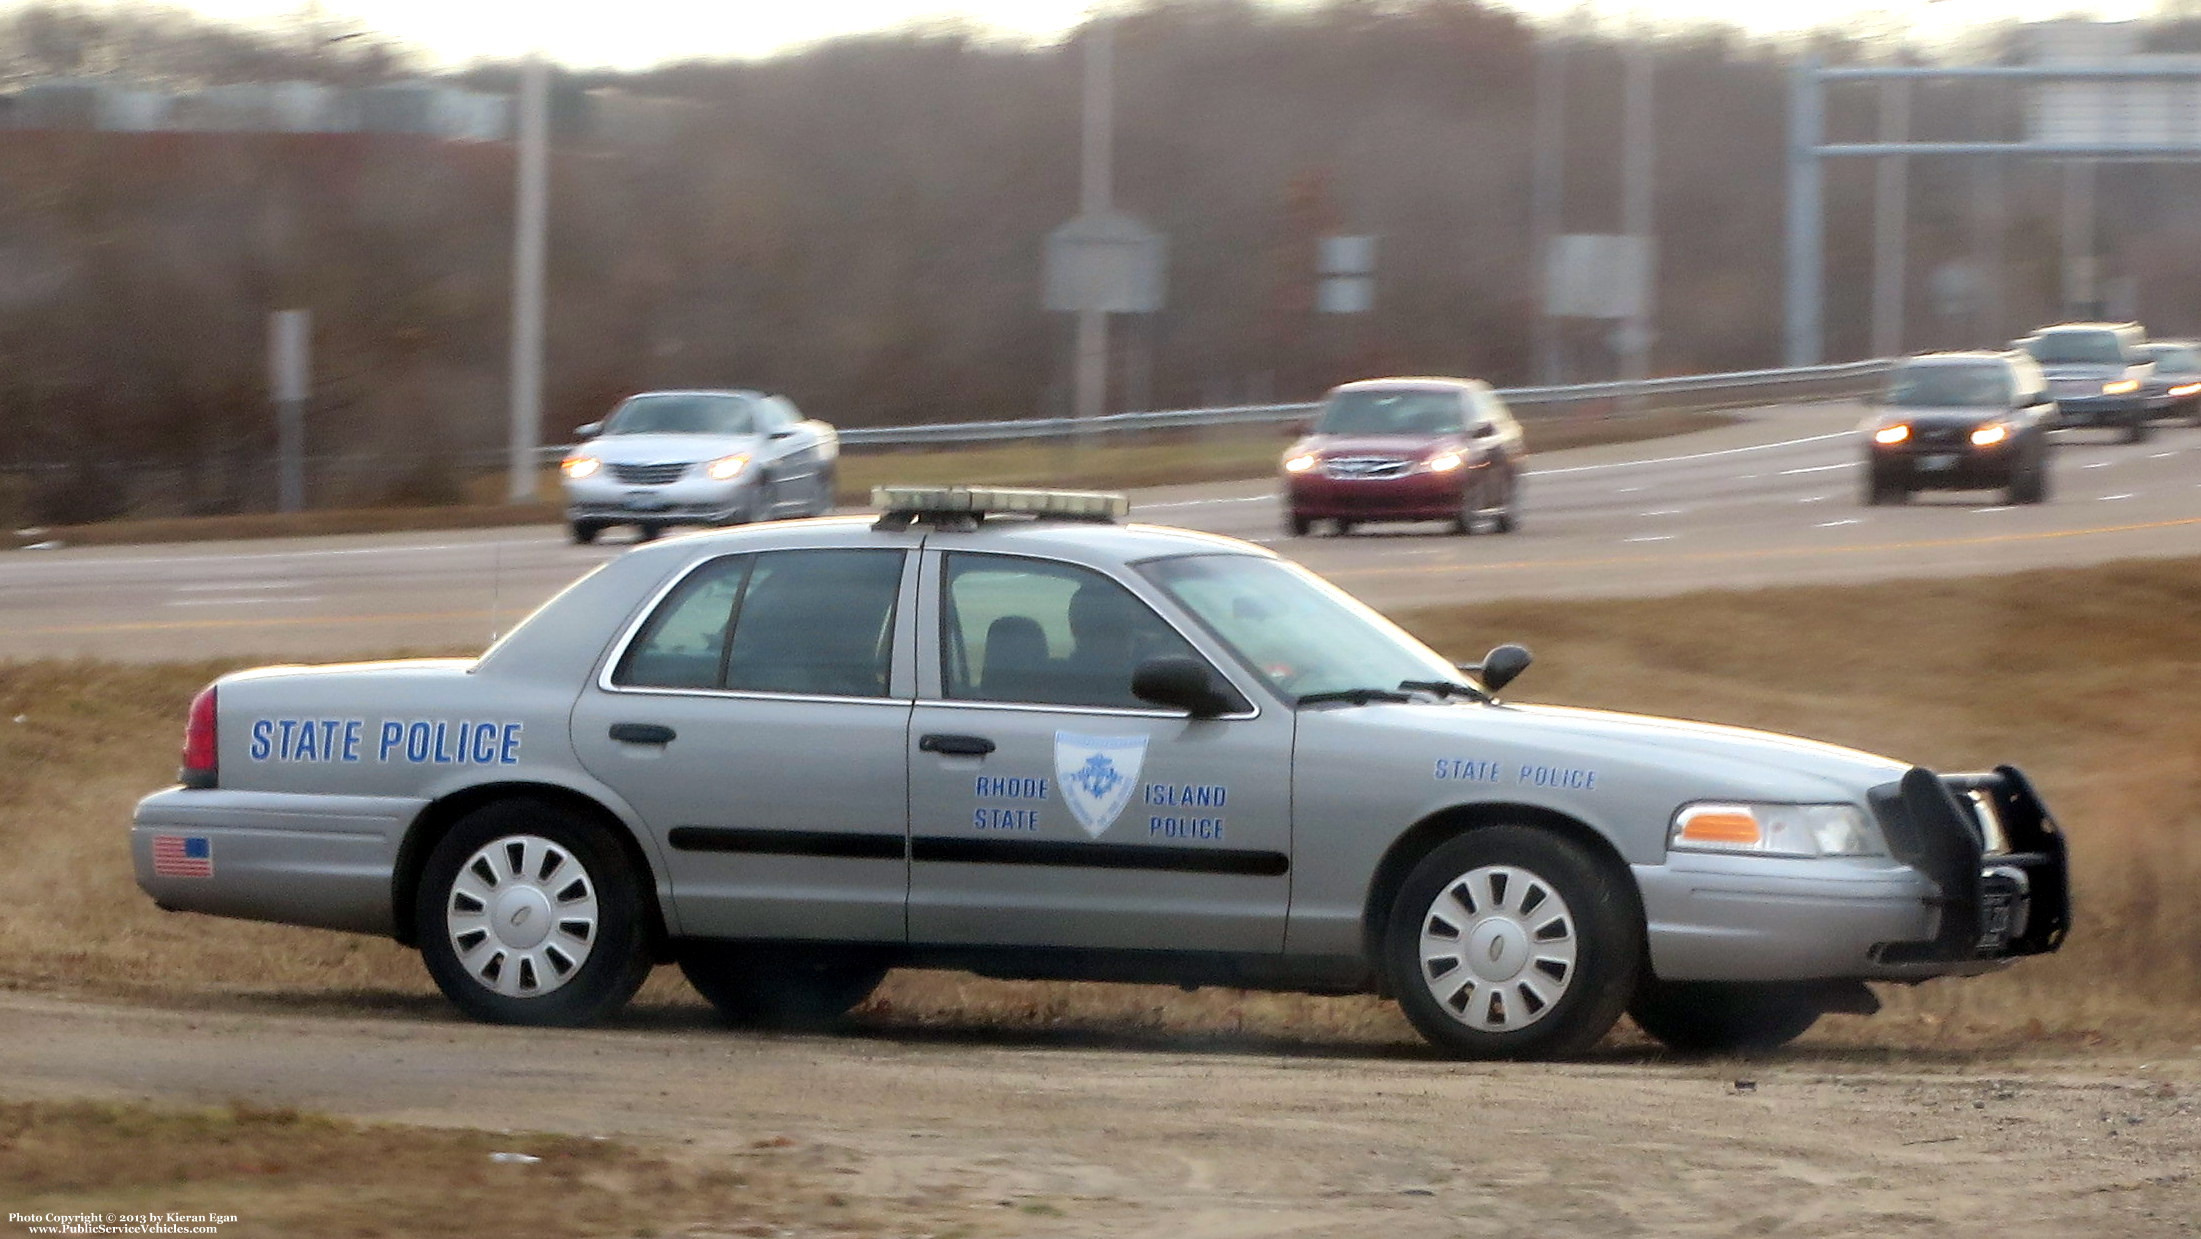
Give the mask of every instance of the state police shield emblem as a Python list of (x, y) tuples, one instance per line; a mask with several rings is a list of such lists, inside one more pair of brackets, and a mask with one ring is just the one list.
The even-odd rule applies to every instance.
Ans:
[(1145, 735), (1102, 736), (1056, 731), (1054, 769), (1063, 798), (1083, 829), (1096, 838), (1108, 829), (1128, 805), (1137, 787), (1149, 738)]

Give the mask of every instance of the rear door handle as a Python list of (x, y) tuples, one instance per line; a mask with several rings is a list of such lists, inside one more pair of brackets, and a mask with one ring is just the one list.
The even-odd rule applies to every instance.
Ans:
[(950, 755), (984, 756), (994, 751), (997, 746), (992, 740), (983, 737), (948, 734), (929, 734), (920, 738), (918, 746), (921, 751), (933, 752)]
[(665, 745), (676, 739), (676, 732), (670, 727), (656, 724), (624, 722), (612, 724), (609, 729), (609, 737), (616, 741), (649, 745)]

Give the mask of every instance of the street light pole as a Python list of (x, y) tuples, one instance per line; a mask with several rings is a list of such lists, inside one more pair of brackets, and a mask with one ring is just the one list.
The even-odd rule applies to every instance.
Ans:
[(1639, 288), (1624, 329), (1623, 379), (1634, 385), (1628, 398), (1631, 405), (1641, 402), (1640, 384), (1650, 376), (1656, 276), (1654, 189), (1655, 141), (1653, 82), (1653, 53), (1648, 32), (1639, 15), (1625, 65), (1623, 133), (1623, 232), (1636, 240), (1641, 264)]
[[(1108, 212), (1112, 206), (1113, 118), (1113, 20), (1105, 14), (1097, 17), (1087, 33), (1083, 98), (1082, 158), (1080, 215), (1092, 220)], [(1107, 311), (1088, 306), (1077, 309), (1074, 366), (1074, 414), (1083, 440), (1092, 420), (1104, 414), (1109, 330)]]
[(515, 504), (533, 499), (536, 493), (543, 379), (545, 256), (547, 224), (548, 114), (547, 66), (539, 53), (529, 55), (522, 68), (518, 101), (516, 202), (513, 264), (514, 270), (510, 356), (510, 420), (508, 442), (507, 499)]
[(1532, 197), (1532, 277), (1541, 312), (1536, 323), (1536, 371), (1539, 382), (1552, 385), (1561, 381), (1558, 323), (1551, 300), (1550, 271), (1556, 237), (1563, 231), (1566, 117), (1566, 70), (1567, 46), (1563, 37), (1548, 34), (1537, 43), (1538, 56), (1533, 108)]

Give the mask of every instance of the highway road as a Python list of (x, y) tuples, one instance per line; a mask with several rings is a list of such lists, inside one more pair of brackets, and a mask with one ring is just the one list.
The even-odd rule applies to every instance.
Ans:
[[(2127, 446), (2091, 430), (2059, 433), (2050, 502), (2038, 508), (2009, 508), (1992, 492), (1921, 495), (1905, 508), (1867, 508), (1860, 503), (1854, 405), (1761, 410), (1734, 425), (1686, 436), (1544, 454), (1531, 462), (1523, 530), (1510, 536), (1453, 537), (1432, 525), (1380, 526), (1346, 537), (1284, 537), (1272, 479), (1136, 492), (1133, 517), (1252, 538), (1298, 559), (1383, 609), (1499, 597), (1648, 595), (1698, 589), (1984, 573), (2149, 556), (2201, 554), (2201, 428), (2161, 427), (2151, 442)], [(0, 553), (0, 657), (92, 656), (128, 659), (252, 656), (293, 658), (477, 648), (620, 546), (570, 547), (557, 529), (536, 528)]]

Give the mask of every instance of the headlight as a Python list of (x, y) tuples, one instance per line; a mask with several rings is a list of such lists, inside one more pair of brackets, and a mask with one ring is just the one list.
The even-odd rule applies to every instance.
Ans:
[(1309, 453), (1289, 457), (1283, 463), (1284, 470), (1291, 473), (1304, 473), (1314, 468), (1318, 462), (1318, 458), (1313, 454)]
[(2167, 394), (2176, 397), (2201, 393), (2201, 383), (2176, 384), (2170, 388)]
[(598, 473), (601, 468), (601, 461), (595, 457), (583, 455), (565, 457), (561, 464), (562, 473), (569, 479), (583, 479)]
[(1898, 423), (1877, 429), (1872, 436), (1876, 443), (1884, 445), (1894, 445), (1902, 443), (1909, 439), (1912, 429), (1906, 424)]
[(2137, 380), (2125, 379), (2105, 383), (2102, 388), (2102, 393), (2106, 395), (2114, 395), (2127, 394), (2138, 390), (2140, 385)]
[(1877, 827), (1858, 806), (1839, 804), (1698, 803), (1685, 806), (1674, 816), (1669, 835), (1669, 849), (1798, 857), (1885, 856), (1887, 846)]
[(1987, 447), (1997, 445), (2009, 437), (2008, 427), (2002, 423), (1990, 423), (1974, 430), (1970, 436), (1970, 441), (1974, 446)]
[(739, 476), (750, 462), (749, 454), (737, 453), (710, 461), (706, 467), (706, 473), (709, 478), (720, 481), (729, 481)]
[(1464, 463), (1464, 456), (1455, 450), (1438, 453), (1426, 459), (1424, 466), (1429, 472), (1442, 473), (1458, 470)]

